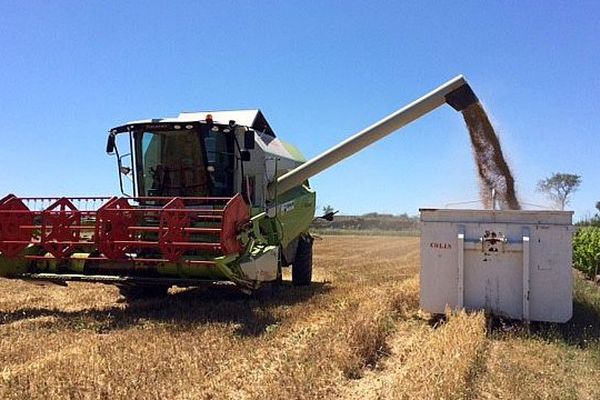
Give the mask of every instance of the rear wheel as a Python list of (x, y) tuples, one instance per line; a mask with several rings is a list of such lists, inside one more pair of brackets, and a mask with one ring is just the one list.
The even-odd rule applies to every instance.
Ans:
[(311, 284), (312, 278), (312, 252), (313, 238), (309, 235), (303, 235), (299, 237), (296, 255), (292, 268), (292, 283), (296, 286), (306, 286)]

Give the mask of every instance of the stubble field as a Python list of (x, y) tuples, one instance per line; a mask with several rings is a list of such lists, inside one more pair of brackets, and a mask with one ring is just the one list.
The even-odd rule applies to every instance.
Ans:
[(167, 298), (117, 304), (119, 297), (116, 287), (76, 283), (67, 288), (55, 286), (40, 287), (23, 282), (0, 279), (0, 398), (5, 399), (321, 399), (493, 399), (600, 398), (600, 296), (596, 285), (576, 278), (574, 319), (565, 325), (535, 324), (528, 326), (488, 318), (482, 313), (459, 313), (439, 319), (418, 311), (419, 237), (326, 236), (315, 242), (315, 282), (311, 288), (293, 288), (288, 283), (250, 298), (229, 288), (174, 289)]

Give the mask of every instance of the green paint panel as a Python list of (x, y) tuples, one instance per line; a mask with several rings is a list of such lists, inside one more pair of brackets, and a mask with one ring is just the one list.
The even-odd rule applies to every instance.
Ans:
[(280, 140), (284, 147), (296, 161), (301, 162), (306, 162), (306, 158), (304, 156), (297, 147), (289, 143), (282, 140)]
[(316, 204), (316, 193), (307, 186), (302, 186), (293, 189), (287, 192), (278, 199), (277, 219), (281, 227), (282, 232), (281, 243), (282, 247), (285, 247), (302, 233), (307, 232), (314, 217)]

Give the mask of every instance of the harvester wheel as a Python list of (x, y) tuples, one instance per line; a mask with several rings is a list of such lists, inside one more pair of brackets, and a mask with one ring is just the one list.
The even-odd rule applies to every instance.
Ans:
[(308, 235), (303, 235), (299, 237), (296, 255), (292, 268), (292, 283), (296, 286), (306, 286), (311, 284), (312, 278), (312, 252), (313, 238)]
[(130, 301), (139, 299), (143, 299), (158, 298), (166, 296), (168, 292), (169, 286), (163, 285), (130, 285), (126, 286), (120, 286), (119, 289), (121, 296), (123, 296), (126, 301)]

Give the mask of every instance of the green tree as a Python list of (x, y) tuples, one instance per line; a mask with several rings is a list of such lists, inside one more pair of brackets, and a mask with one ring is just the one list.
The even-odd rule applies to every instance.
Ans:
[(598, 227), (600, 227), (600, 201), (598, 201), (595, 206), (598, 211), (590, 220), (590, 225)]
[(570, 197), (573, 192), (577, 191), (582, 181), (582, 177), (576, 174), (562, 173), (555, 173), (547, 178), (539, 181), (537, 185), (537, 190), (547, 195), (555, 204), (559, 209), (564, 210), (566, 205), (570, 203)]

